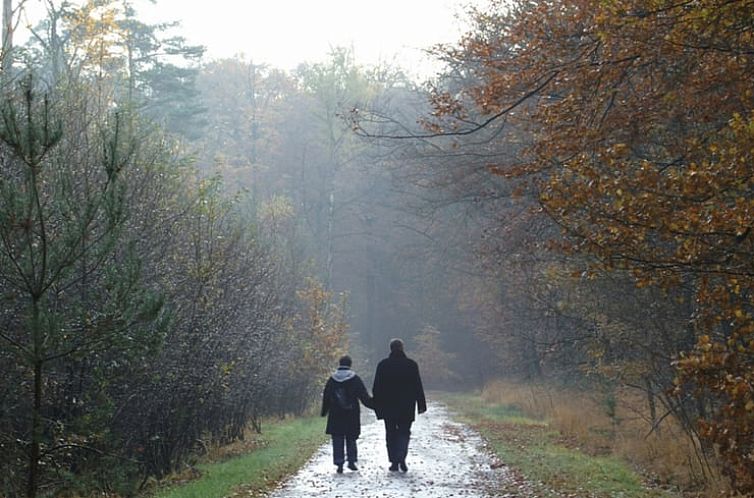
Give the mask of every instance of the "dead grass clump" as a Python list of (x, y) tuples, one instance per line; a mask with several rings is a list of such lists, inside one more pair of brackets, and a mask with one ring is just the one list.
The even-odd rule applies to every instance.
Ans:
[(486, 402), (515, 407), (528, 416), (547, 420), (550, 426), (561, 434), (561, 443), (589, 453), (601, 455), (610, 454), (623, 458), (642, 471), (652, 484), (677, 487), (683, 490), (705, 491), (708, 495), (727, 488), (718, 470), (711, 468), (700, 459), (695, 444), (672, 417), (665, 417), (653, 431), (646, 397), (637, 391), (628, 389), (618, 389), (607, 393), (539, 384), (530, 384), (498, 380), (490, 383), (483, 389), (482, 396)]
[(258, 433), (250, 426), (245, 429), (243, 439), (234, 441), (228, 444), (224, 444), (214, 441), (210, 441), (203, 446), (205, 450), (203, 460), (214, 462), (223, 461), (241, 455), (249, 453), (268, 444), (263, 435)]
[(485, 401), (497, 404), (514, 406), (523, 412), (531, 416), (548, 416), (551, 412), (553, 402), (551, 392), (540, 385), (516, 383), (507, 382), (498, 380), (489, 383), (483, 388), (482, 397)]

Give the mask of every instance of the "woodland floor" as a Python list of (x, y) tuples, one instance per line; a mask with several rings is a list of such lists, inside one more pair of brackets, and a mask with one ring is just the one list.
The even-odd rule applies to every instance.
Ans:
[(412, 435), (407, 464), (409, 468), (407, 473), (389, 471), (384, 440), (384, 426), (369, 412), (363, 416), (362, 433), (359, 443), (359, 471), (353, 472), (345, 469), (343, 474), (336, 474), (332, 459), (332, 450), (330, 444), (323, 445), (306, 465), (296, 474), (271, 493), (271, 498), (299, 498), (307, 496), (322, 498), (349, 497), (406, 497), (425, 498), (527, 496), (525, 483), (521, 482), (521, 493), (499, 494), (501, 480), (505, 481), (507, 490), (518, 480), (508, 467), (499, 462), (487, 449), (481, 437), (467, 426), (454, 421), (444, 406), (433, 403), (425, 414), (419, 416), (412, 428)]

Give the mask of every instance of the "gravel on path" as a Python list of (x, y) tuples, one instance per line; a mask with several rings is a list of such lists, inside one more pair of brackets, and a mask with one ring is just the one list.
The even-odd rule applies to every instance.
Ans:
[(332, 449), (330, 443), (323, 445), (307, 464), (296, 474), (271, 493), (270, 498), (302, 498), (307, 497), (330, 498), (387, 498), (391, 497), (442, 498), (460, 497), (475, 498), (502, 496), (493, 493), (491, 484), (501, 479), (508, 480), (506, 476), (510, 471), (485, 449), (485, 444), (479, 435), (466, 426), (452, 420), (446, 408), (433, 402), (427, 412), (418, 416), (413, 425), (407, 465), (408, 473), (389, 471), (383, 422), (376, 420), (371, 410), (363, 415), (362, 430), (358, 448), (359, 452), (358, 471), (344, 470), (344, 474), (336, 474), (332, 459)]

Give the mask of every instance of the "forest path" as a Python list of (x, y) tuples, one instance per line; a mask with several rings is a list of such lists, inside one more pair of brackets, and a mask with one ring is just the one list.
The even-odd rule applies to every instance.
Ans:
[(380, 421), (376, 421), (370, 409), (362, 417), (362, 432), (359, 442), (359, 471), (354, 472), (344, 469), (344, 474), (336, 474), (332, 459), (332, 448), (329, 442), (321, 447), (308, 463), (296, 474), (271, 494), (271, 498), (299, 498), (315, 496), (319, 498), (373, 497), (377, 498), (404, 497), (427, 498), (483, 497), (502, 496), (491, 492), (491, 485), (501, 479), (510, 480), (508, 467), (496, 463), (495, 457), (485, 449), (485, 444), (479, 435), (466, 426), (452, 420), (446, 408), (433, 402), (425, 414), (418, 416), (412, 427), (412, 433), (407, 464), (409, 468), (407, 473), (389, 471), (385, 443), (384, 424)]

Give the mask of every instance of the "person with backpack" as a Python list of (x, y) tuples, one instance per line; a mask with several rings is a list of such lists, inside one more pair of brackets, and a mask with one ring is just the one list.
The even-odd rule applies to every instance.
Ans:
[(337, 369), (328, 380), (324, 389), (321, 416), (327, 416), (326, 434), (331, 435), (333, 447), (333, 460), (338, 473), (342, 473), (344, 464), (347, 458), (349, 470), (357, 471), (357, 440), (360, 434), (360, 408), (359, 401), (369, 408), (373, 408), (373, 401), (360, 377), (351, 369), (352, 361), (349, 356), (342, 356), (339, 361), (339, 365)]

